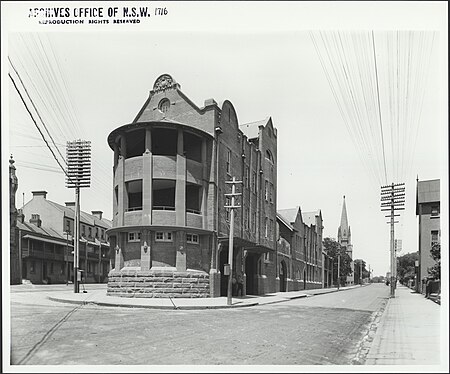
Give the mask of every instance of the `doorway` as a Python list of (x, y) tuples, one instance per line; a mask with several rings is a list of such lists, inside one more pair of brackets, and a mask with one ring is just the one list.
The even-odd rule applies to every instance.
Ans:
[(245, 260), (246, 287), (246, 294), (250, 295), (257, 295), (258, 293), (257, 274), (258, 276), (257, 265), (259, 256), (254, 254), (248, 254)]
[(228, 276), (224, 275), (224, 265), (228, 263), (228, 247), (224, 248), (223, 246), (222, 248), (219, 257), (219, 270), (221, 275), (220, 278), (220, 296), (227, 296), (228, 284)]
[(280, 270), (279, 274), (280, 284), (280, 292), (286, 292), (287, 288), (287, 268), (284, 260), (282, 260), (280, 264)]
[(46, 282), (47, 280), (47, 265), (44, 261), (43, 263), (42, 279), (42, 280)]

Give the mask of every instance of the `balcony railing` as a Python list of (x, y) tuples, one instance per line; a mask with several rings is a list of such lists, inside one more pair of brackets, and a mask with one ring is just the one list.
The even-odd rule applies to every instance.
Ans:
[(138, 207), (131, 207), (126, 209), (127, 212), (132, 211), (137, 211), (142, 210), (142, 206)]
[(162, 210), (175, 211), (175, 207), (173, 206), (153, 206), (153, 210)]
[(186, 212), (191, 213), (197, 214), (201, 214), (201, 211), (200, 210), (192, 209), (186, 209)]

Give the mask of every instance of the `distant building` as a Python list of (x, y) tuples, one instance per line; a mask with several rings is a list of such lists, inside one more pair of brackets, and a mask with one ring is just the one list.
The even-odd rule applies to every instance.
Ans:
[[(231, 185), (226, 183), (234, 177), (243, 183), (235, 190), (243, 194), (235, 201), (241, 206), (235, 210), (233, 262), (233, 275), (243, 275), (245, 294), (262, 294), (276, 291), (276, 254), (277, 132), (270, 118), (240, 126), (234, 106), (227, 99), (220, 107), (214, 99), (205, 100), (203, 107), (198, 107), (181, 90), (181, 86), (167, 73), (157, 78), (148, 98), (132, 122), (116, 128), (108, 135), (108, 143), (114, 153), (113, 164), (113, 224), (108, 233), (112, 247), (115, 251), (114, 267), (109, 276), (108, 295), (143, 297), (213, 297), (226, 295), (228, 277), (225, 273), (225, 264), (229, 263), (228, 239), (230, 228), (230, 210), (224, 207), (231, 204)], [(144, 279), (138, 288), (135, 283)], [(161, 284), (161, 279), (166, 279), (165, 284)]]
[[(279, 273), (277, 279), (279, 283), (278, 291), (290, 291), (317, 288), (321, 288), (329, 284), (329, 268), (324, 269), (324, 264), (330, 263), (322, 247), (322, 240), (323, 224), (321, 210), (310, 212), (302, 213), (300, 207), (291, 209), (279, 210), (277, 214), (277, 230), (278, 234), (277, 247), (277, 253)], [(327, 278), (327, 280), (324, 279), (324, 273)]]
[(351, 266), (352, 274), (347, 276), (346, 285), (354, 285), (354, 274), (353, 251), (353, 247), (351, 243), (351, 231), (350, 226), (348, 223), (347, 212), (346, 208), (345, 195), (343, 198), (343, 204), (341, 216), (341, 221), (340, 225), (338, 229), (338, 243), (342, 246), (346, 248), (346, 251), (352, 261)]
[[(23, 209), (19, 211), (17, 223), (19, 252), (22, 259), (20, 269), (21, 278), (34, 283), (63, 283), (68, 280), (73, 281), (73, 253), (74, 212), (75, 202), (66, 202), (66, 206), (47, 200), (47, 191), (32, 191), (33, 198), (24, 205)], [(102, 211), (94, 211), (90, 214), (80, 211), (80, 253), (79, 262), (80, 268), (83, 272), (83, 281), (87, 283), (106, 282), (110, 266), (109, 245), (105, 231), (111, 227), (111, 222), (102, 217)], [(28, 218), (29, 222), (24, 221)]]
[(428, 268), (433, 266), (435, 263), (431, 256), (430, 251), (434, 243), (440, 243), (440, 238), (441, 234), (440, 227), (440, 179), (420, 181), (417, 178), (416, 195), (416, 216), (418, 216), (418, 228), (419, 256), (418, 281), (416, 282), (417, 292), (425, 292), (424, 278), (428, 276)]

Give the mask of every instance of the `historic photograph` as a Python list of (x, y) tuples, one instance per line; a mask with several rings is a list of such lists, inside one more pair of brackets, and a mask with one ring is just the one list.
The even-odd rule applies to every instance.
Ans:
[(446, 2), (146, 2), (32, 2), (2, 1), (2, 126), (3, 362), (3, 372), (147, 372), (151, 371), (336, 372), (371, 371), (448, 372), (448, 31)]

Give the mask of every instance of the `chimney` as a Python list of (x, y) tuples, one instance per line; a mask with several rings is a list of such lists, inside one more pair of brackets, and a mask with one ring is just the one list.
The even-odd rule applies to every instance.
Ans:
[(73, 208), (74, 210), (75, 206), (75, 202), (65, 202), (65, 206), (71, 208)]
[(104, 212), (100, 211), (91, 211), (92, 215), (93, 215), (97, 218), (101, 220), (102, 218), (102, 213)]
[(38, 214), (32, 214), (29, 222), (32, 224), (36, 225), (37, 227), (41, 227), (42, 220), (41, 222), (40, 215)]
[(24, 223), (25, 219), (24, 220), (25, 216), (23, 213), (23, 210), (22, 209), (18, 209), (17, 214), (17, 221), (21, 223)]
[(39, 197), (44, 197), (42, 198), (46, 199), (47, 191), (32, 191), (33, 197), (34, 199), (34, 197), (38, 198)]

